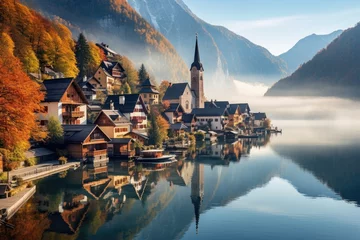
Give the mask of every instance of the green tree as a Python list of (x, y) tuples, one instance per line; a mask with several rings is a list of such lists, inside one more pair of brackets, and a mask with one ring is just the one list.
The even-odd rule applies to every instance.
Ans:
[(131, 89), (130, 85), (126, 82), (124, 83), (123, 83), (120, 89), (120, 92), (122, 92), (122, 94), (131, 94)]
[(148, 131), (149, 139), (149, 144), (152, 145), (160, 146), (162, 143), (162, 141), (158, 124), (157, 123), (157, 119), (155, 111), (151, 111), (150, 114), (149, 123), (150, 121), (150, 126)]
[(138, 72), (138, 77), (140, 86), (145, 80), (147, 80), (149, 77), (149, 75), (144, 65), (145, 64), (142, 64)]
[(63, 141), (63, 136), (64, 134), (63, 129), (59, 120), (52, 116), (49, 119), (47, 127), (48, 129), (48, 143), (53, 144), (61, 144)]
[(78, 78), (81, 79), (86, 75), (87, 71), (88, 68), (91, 61), (91, 54), (90, 47), (85, 37), (81, 32), (75, 47), (75, 52), (77, 64), (78, 70), (79, 68), (79, 73)]

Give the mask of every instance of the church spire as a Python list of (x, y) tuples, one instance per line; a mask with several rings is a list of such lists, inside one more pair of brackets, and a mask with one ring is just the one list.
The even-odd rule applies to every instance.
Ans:
[(204, 71), (202, 63), (200, 61), (200, 56), (198, 44), (198, 36), (196, 33), (196, 41), (195, 48), (194, 61), (191, 66), (191, 69), (195, 66), (197, 69), (198, 70)]

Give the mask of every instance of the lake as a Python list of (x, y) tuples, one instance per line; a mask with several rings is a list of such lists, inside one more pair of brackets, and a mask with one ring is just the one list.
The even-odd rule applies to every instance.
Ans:
[(348, 239), (360, 239), (360, 165), (359, 161), (360, 151), (359, 127), (348, 123), (338, 123), (323, 121), (277, 121), (276, 125), (283, 129), (283, 134), (269, 136), (264, 139), (225, 144), (209, 145), (203, 144), (195, 151), (178, 153), (179, 162), (166, 166), (140, 165), (123, 162), (111, 162), (107, 165), (82, 167), (36, 181), (37, 191), (33, 198), (9, 221), (16, 225), (14, 230), (6, 230), (2, 227), (1, 232), (6, 239), (184, 239)]

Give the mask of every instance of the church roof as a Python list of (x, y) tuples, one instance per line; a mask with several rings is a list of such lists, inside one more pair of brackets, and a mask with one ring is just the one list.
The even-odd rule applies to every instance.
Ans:
[(189, 83), (173, 83), (175, 84), (171, 84), (167, 89), (163, 98), (163, 100), (168, 100), (179, 99), (180, 96), (183, 95), (184, 92), (187, 86), (190, 88), (191, 87), (187, 84)]
[(194, 66), (198, 69), (196, 70), (204, 71), (203, 65), (202, 64), (200, 60), (200, 56), (198, 44), (198, 37), (196, 36), (195, 52), (194, 57), (194, 61), (191, 66), (190, 71)]

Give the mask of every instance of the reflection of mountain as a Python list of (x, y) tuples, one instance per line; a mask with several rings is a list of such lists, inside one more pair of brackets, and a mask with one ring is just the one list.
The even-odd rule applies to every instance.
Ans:
[(358, 177), (360, 173), (360, 167), (358, 159), (360, 152), (360, 148), (355, 145), (340, 145), (335, 146), (319, 145), (307, 145), (287, 146), (278, 145), (272, 146), (273, 150), (282, 156), (290, 159), (297, 164), (311, 173), (341, 196), (344, 199), (354, 201), (360, 206), (360, 191), (359, 193), (360, 180)]

